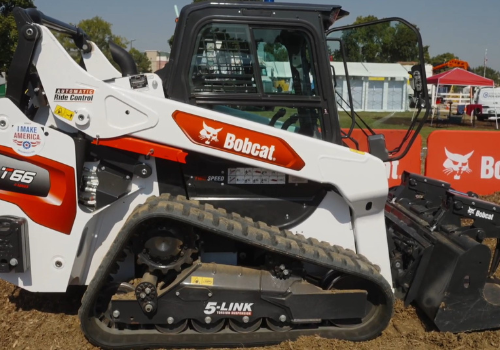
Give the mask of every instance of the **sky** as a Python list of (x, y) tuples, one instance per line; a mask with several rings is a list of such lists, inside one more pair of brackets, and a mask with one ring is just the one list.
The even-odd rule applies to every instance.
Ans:
[[(483, 66), (485, 53), (487, 49), (487, 66), (500, 71), (500, 0), (422, 0), (418, 1), (402, 0), (287, 0), (276, 0), (274, 2), (309, 3), (341, 5), (344, 10), (350, 12), (349, 16), (337, 22), (338, 26), (351, 24), (359, 16), (373, 15), (379, 18), (400, 17), (419, 27), (424, 45), (429, 45), (431, 57), (446, 52), (453, 53), (463, 60), (467, 61), (472, 67)], [(68, 0), (35, 0), (35, 5), (45, 14), (68, 23), (77, 23), (81, 20), (99, 16), (112, 24), (113, 33), (131, 40), (134, 47), (142, 51), (147, 50), (170, 51), (168, 40), (174, 32), (176, 15), (174, 5), (180, 9), (192, 0), (89, 0), (82, 1)]]

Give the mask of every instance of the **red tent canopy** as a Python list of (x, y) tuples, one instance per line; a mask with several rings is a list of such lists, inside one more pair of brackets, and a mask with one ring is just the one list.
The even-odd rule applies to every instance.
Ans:
[(427, 79), (427, 84), (442, 85), (449, 85), (472, 86), (494, 86), (494, 81), (473, 73), (460, 68), (456, 68), (433, 76), (432, 76)]

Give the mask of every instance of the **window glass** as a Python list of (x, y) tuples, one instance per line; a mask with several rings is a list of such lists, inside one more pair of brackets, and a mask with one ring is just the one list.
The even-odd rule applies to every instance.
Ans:
[(278, 105), (274, 106), (258, 106), (216, 105), (211, 107), (213, 110), (240, 118), (267, 125), (273, 127), (283, 129), (292, 132), (319, 139), (322, 139), (321, 108), (305, 107), (298, 108), (287, 106)]
[(311, 45), (304, 31), (283, 29), (254, 29), (253, 33), (256, 43), (257, 53), (264, 92), (271, 94), (281, 94), (315, 96), (316, 94), (315, 88), (316, 79), (311, 57)]
[(190, 71), (191, 93), (210, 92), (239, 93), (253, 93), (257, 92), (257, 85), (254, 76), (253, 58), (250, 49), (250, 38), (248, 26), (235, 24), (222, 24), (212, 23), (205, 26), (199, 33), (197, 43), (196, 50), (193, 56)]
[(290, 95), (295, 96), (315, 96), (316, 73), (314, 71), (310, 41), (304, 32), (299, 30), (259, 28), (250, 29), (247, 25), (211, 23), (202, 28), (198, 36), (196, 49), (191, 62), (190, 79), (192, 93), (212, 92), (219, 93), (255, 93), (255, 99), (260, 99), (260, 88), (264, 94), (271, 94), (272, 98), (265, 97), (267, 102), (273, 104), (264, 106), (257, 101), (244, 103), (238, 98), (220, 105), (204, 104), (199, 106), (237, 117), (307, 136), (322, 139), (323, 137), (321, 101), (317, 101), (317, 107), (293, 107), (291, 102), (284, 102), (280, 96)]

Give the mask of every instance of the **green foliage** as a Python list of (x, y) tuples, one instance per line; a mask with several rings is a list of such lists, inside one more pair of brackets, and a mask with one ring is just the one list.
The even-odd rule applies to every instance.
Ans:
[(264, 47), (264, 52), (269, 53), (274, 58), (270, 61), (279, 62), (288, 62), (289, 60), (288, 52), (285, 46), (284, 46), (280, 43), (266, 43)]
[(4, 1), (0, 0), (0, 72), (8, 70), (10, 66), (17, 44), (18, 38), (18, 34), (14, 18), (11, 13), (14, 7), (29, 8), (35, 7), (33, 0), (10, 0)]
[(459, 57), (452, 53), (447, 52), (447, 53), (440, 54), (436, 56), (432, 57), (432, 58), (429, 63), (435, 66), (442, 64), (449, 61), (453, 59), (459, 59)]
[(369, 16), (358, 16), (354, 22), (353, 21), (353, 25), (367, 23), (375, 21), (379, 20), (378, 19), (377, 17), (372, 15), (367, 15)]
[(172, 49), (174, 39), (174, 35), (172, 35), (170, 39), (168, 41), (170, 48)]
[(425, 63), (430, 63), (431, 59), (429, 51), (430, 46), (428, 45), (427, 45), (423, 47), (424, 55), (424, 59)]
[[(111, 63), (119, 70), (118, 65), (113, 61), (109, 47), (108, 40), (111, 40), (118, 45), (124, 48), (126, 48), (128, 44), (128, 40), (123, 37), (112, 34), (112, 24), (97, 16), (93, 17), (93, 18), (80, 21), (76, 26), (80, 28), (87, 33), (91, 41), (95, 43)], [(77, 48), (71, 38), (63, 34), (55, 33), (61, 43), (71, 56), (77, 59), (79, 58)]]
[(132, 49), (129, 51), (133, 58), (136, 63), (139, 73), (150, 73), (151, 71), (151, 63), (146, 54), (147, 53), (143, 53), (138, 50), (134, 48), (130, 48)]
[[(416, 61), (420, 58), (416, 33), (404, 23), (396, 22), (384, 22), (376, 24), (346, 30), (342, 32), (340, 37), (343, 42), (347, 61), (352, 62), (391, 63)], [(363, 17), (361, 16), (356, 18), (354, 24), (361, 24), (378, 20), (376, 16), (369, 16)], [(340, 58), (341, 56), (338, 50), (334, 53), (334, 57)]]
[[(170, 47), (172, 50), (174, 39), (174, 35), (172, 35), (168, 41)], [(235, 1), (246, 1), (261, 2), (265, 0), (232, 0)], [(207, 1), (210, 1), (208, 0), (194, 0), (191, 2), (196, 3)]]
[[(235, 1), (251, 1), (255, 2), (256, 1), (261, 2), (264, 0), (232, 0)], [(196, 3), (206, 1), (210, 1), (208, 0), (193, 0), (193, 3)]]

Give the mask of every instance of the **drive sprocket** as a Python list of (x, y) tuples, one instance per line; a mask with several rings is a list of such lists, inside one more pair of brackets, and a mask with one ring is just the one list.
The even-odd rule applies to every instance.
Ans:
[(170, 270), (181, 271), (183, 265), (190, 265), (193, 261), (193, 254), (198, 252), (196, 245), (197, 235), (193, 232), (192, 228), (185, 228), (178, 225), (171, 225), (173, 226), (152, 227), (146, 231), (143, 235), (137, 237), (134, 246), (139, 247), (144, 247), (141, 252), (137, 252), (137, 263), (147, 265), (150, 272), (158, 271), (165, 275)]

